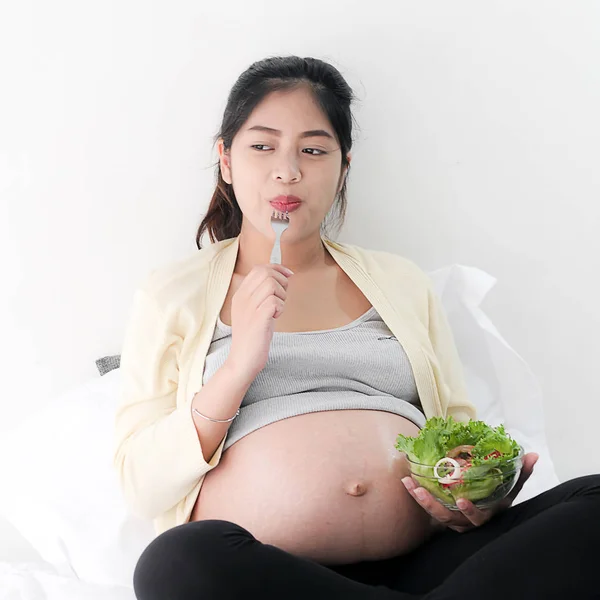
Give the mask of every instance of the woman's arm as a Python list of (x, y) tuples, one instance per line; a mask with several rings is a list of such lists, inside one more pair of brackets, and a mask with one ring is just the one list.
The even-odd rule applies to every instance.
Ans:
[[(202, 476), (217, 465), (221, 456), (224, 438), (214, 452), (207, 451), (205, 457), (189, 405), (178, 408), (176, 399), (179, 379), (178, 358), (183, 342), (174, 321), (176, 315), (169, 316), (162, 311), (153, 296), (142, 288), (135, 293), (129, 322), (127, 326), (121, 354), (121, 366), (122, 386), (120, 402), (115, 417), (115, 441), (114, 464), (126, 501), (134, 513), (146, 518), (155, 518), (175, 505), (190, 492)], [(209, 439), (209, 446), (215, 443)]]
[[(191, 409), (196, 409), (204, 415), (216, 419), (222, 420), (231, 418), (240, 406), (245, 395), (252, 382), (238, 376), (235, 369), (226, 361), (194, 397)], [(218, 423), (205, 419), (192, 412), (192, 416), (205, 461), (208, 462), (214, 454), (229, 428), (232, 422)]]

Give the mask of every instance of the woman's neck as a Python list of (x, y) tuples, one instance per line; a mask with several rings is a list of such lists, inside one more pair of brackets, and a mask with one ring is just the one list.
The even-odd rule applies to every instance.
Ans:
[[(310, 237), (291, 244), (285, 242), (285, 232), (281, 240), (281, 264), (296, 273), (304, 273), (316, 271), (331, 265), (333, 260), (326, 248), (319, 234)], [(255, 265), (268, 264), (273, 246), (273, 241), (268, 239), (259, 232), (252, 232), (242, 229), (239, 239), (239, 247), (235, 271), (238, 275), (246, 276)]]

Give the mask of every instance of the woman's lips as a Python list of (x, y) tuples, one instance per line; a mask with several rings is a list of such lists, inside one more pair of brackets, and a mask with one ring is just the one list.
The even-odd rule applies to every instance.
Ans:
[(292, 212), (299, 208), (302, 202), (289, 202), (275, 201), (271, 201), (270, 203), (272, 207), (281, 212)]

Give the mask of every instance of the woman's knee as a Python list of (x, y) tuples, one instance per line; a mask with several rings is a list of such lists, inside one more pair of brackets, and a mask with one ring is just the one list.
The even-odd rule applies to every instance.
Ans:
[(577, 490), (582, 493), (596, 493), (600, 494), (600, 474), (590, 474), (576, 477), (569, 480), (564, 483), (569, 483)]
[(587, 494), (592, 495), (600, 499), (600, 474), (592, 474), (581, 476), (576, 479), (581, 486), (581, 490), (583, 494)]
[(600, 474), (590, 474), (588, 475), (579, 476), (565, 481), (557, 486), (558, 488), (562, 488), (564, 500), (568, 500), (576, 498), (593, 498), (594, 501), (600, 503)]
[(143, 600), (149, 600), (168, 597), (177, 598), (177, 589), (181, 588), (183, 593), (189, 593), (190, 588), (200, 592), (199, 586), (204, 585), (213, 586), (222, 577), (224, 582), (231, 568), (232, 556), (241, 543), (255, 540), (250, 532), (235, 523), (223, 520), (207, 520), (187, 523), (171, 528), (155, 538), (142, 553), (135, 567), (133, 582), (136, 596)]

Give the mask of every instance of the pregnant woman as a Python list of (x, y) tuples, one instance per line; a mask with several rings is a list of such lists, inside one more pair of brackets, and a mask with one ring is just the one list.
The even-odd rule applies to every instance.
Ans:
[[(134, 590), (139, 600), (366, 598), (592, 598), (600, 587), (593, 582), (595, 549), (600, 535), (600, 477), (593, 475), (574, 479), (516, 506), (509, 506), (531, 472), (537, 455), (526, 455), (522, 478), (507, 501), (492, 511), (479, 511), (469, 503), (460, 512), (445, 509), (408, 477), (407, 464), (394, 446), (398, 434), (416, 436), (428, 417), (450, 415), (462, 422), (478, 416), (467, 397), (460, 362), (443, 310), (425, 273), (410, 261), (394, 254), (332, 241), (328, 231), (331, 219), (338, 226), (344, 217), (352, 140), (351, 89), (334, 66), (312, 58), (286, 57), (258, 61), (242, 74), (230, 92), (218, 141), (217, 187), (196, 239), (199, 253), (155, 270), (137, 290), (122, 352), (123, 393), (116, 417), (115, 465), (126, 499), (135, 513), (154, 520), (157, 535), (140, 557), (134, 575)], [(275, 237), (270, 221), (274, 209), (289, 213), (289, 227), (281, 237), (282, 265), (269, 263)], [(368, 204), (398, 202), (393, 173), (383, 173), (376, 189), (388, 192), (368, 198)], [(202, 249), (201, 238), (208, 232), (211, 243)]]

